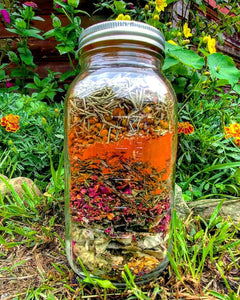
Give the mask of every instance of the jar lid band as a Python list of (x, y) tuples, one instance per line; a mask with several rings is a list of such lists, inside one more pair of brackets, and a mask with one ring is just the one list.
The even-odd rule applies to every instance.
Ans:
[(79, 48), (80, 50), (84, 47), (92, 43), (114, 40), (139, 41), (158, 47), (160, 50), (164, 51), (164, 46), (165, 40), (163, 34), (156, 28), (150, 25), (141, 22), (135, 21), (106, 21), (95, 24), (89, 27), (82, 32), (79, 39)]

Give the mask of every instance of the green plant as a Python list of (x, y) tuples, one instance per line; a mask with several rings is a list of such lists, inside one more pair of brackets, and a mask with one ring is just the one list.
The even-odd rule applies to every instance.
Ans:
[[(125, 282), (126, 282), (126, 286), (128, 290), (128, 293), (135, 295), (138, 298), (136, 299), (144, 300), (148, 300), (149, 298), (150, 297), (146, 296), (146, 293), (142, 291), (140, 287), (139, 288), (135, 282), (134, 283), (135, 275), (132, 274), (128, 266), (126, 264), (124, 267), (125, 271), (122, 272), (122, 276)], [(131, 296), (126, 299), (135, 299)]]
[(29, 89), (30, 90), (34, 89), (33, 90), (32, 96), (36, 98), (38, 100), (48, 100), (53, 101), (56, 94), (64, 91), (63, 89), (58, 87), (58, 82), (57, 84), (56, 76), (60, 74), (61, 73), (56, 72), (52, 72), (52, 71), (48, 69), (48, 76), (44, 78), (43, 77), (42, 81), (36, 73), (33, 77), (33, 83), (29, 83), (24, 87)]
[[(50, 178), (49, 144), (50, 145), (52, 154), (51, 153), (52, 165), (58, 163), (62, 151), (63, 131), (63, 121), (62, 117), (63, 103), (58, 104), (48, 105), (44, 102), (37, 100), (35, 95), (30, 96), (17, 94), (0, 93), (0, 119), (8, 114), (18, 115), (20, 128), (15, 132), (7, 132), (5, 127), (0, 126), (0, 154), (3, 158), (0, 167), (0, 172), (8, 176), (19, 176), (32, 177), (41, 182), (42, 187), (46, 186), (47, 182)], [(13, 168), (14, 166), (14, 172), (12, 172)]]
[[(231, 255), (240, 244), (240, 241), (236, 238), (239, 230), (238, 226), (234, 226), (231, 222), (225, 220), (220, 216), (218, 214), (224, 201), (223, 199), (215, 209), (208, 222), (198, 216), (197, 219), (198, 228), (197, 229), (190, 224), (183, 223), (178, 218), (175, 210), (173, 211), (172, 222), (172, 234), (173, 246), (172, 255), (168, 254), (169, 260), (172, 267), (179, 280), (184, 284), (184, 281), (190, 276), (193, 280), (199, 284), (202, 277), (202, 274), (207, 263), (211, 265), (213, 269), (217, 269), (217, 271), (221, 273), (223, 281), (231, 293), (232, 290), (219, 264), (222, 264), (221, 259), (224, 255)], [(230, 268), (233, 268), (235, 263), (235, 259), (234, 256)], [(221, 257), (218, 253), (222, 253)]]
[(28, 42), (29, 38), (43, 39), (40, 30), (32, 26), (31, 21), (45, 21), (40, 17), (35, 15), (34, 9), (38, 6), (32, 2), (25, 2), (22, 6), (16, 5), (16, 1), (11, 9), (10, 15), (11, 19), (10, 24), (7, 24), (6, 30), (12, 32), (18, 36), (17, 51), (13, 51), (9, 49), (3, 54), (7, 54), (8, 58), (11, 63), (15, 64), (15, 68), (11, 70), (10, 74), (10, 78), (14, 81), (15, 89), (18, 89), (23, 92), (26, 92), (25, 86), (27, 80), (35, 75), (34, 69), (36, 68), (36, 64), (34, 62), (34, 58), (29, 46)]
[(51, 15), (53, 28), (44, 34), (44, 38), (54, 37), (58, 43), (56, 47), (60, 55), (66, 55), (68, 59), (71, 66), (72, 70), (68, 71), (64, 73), (60, 76), (60, 81), (64, 81), (71, 76), (76, 76), (78, 73), (79, 75), (80, 67), (78, 63), (78, 55), (77, 51), (78, 47), (78, 40), (81, 33), (83, 29), (81, 26), (81, 19), (79, 14), (88, 14), (84, 11), (77, 9), (79, 2), (78, 0), (74, 0), (70, 1), (54, 1), (54, 7), (58, 13), (63, 13), (68, 18), (69, 22), (66, 26), (62, 26), (61, 19), (56, 15), (52, 13)]

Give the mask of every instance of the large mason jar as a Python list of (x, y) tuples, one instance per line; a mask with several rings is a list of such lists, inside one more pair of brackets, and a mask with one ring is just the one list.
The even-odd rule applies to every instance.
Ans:
[(161, 73), (161, 67), (164, 55), (164, 37), (156, 28), (140, 22), (130, 21), (107, 21), (92, 26), (83, 31), (79, 41), (81, 72), (70, 86), (65, 103), (65, 181), (66, 241), (67, 256), (71, 266), (76, 273), (83, 277), (82, 263), (92, 277), (109, 280), (121, 284), (122, 280), (121, 274), (126, 264), (136, 278), (136, 282), (143, 282), (157, 276), (167, 265), (167, 252), (170, 246), (169, 231), (174, 195), (174, 180), (177, 140), (176, 100), (171, 86)]

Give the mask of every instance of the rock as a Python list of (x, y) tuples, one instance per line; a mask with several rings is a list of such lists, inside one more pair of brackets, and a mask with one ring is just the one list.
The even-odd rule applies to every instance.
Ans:
[[(40, 197), (43, 195), (31, 179), (24, 177), (18, 177), (16, 178), (9, 179), (8, 182), (13, 188), (19, 196), (20, 197), (22, 197), (24, 193), (24, 188), (23, 190), (22, 186), (24, 183), (25, 182), (32, 194), (33, 196), (35, 192), (37, 196)], [(2, 195), (7, 194), (7, 195), (11, 195), (11, 192), (8, 187), (7, 189), (5, 182), (4, 184), (0, 179), (0, 191)], [(0, 175), (6, 179), (5, 176)]]
[[(213, 212), (217, 206), (223, 199), (205, 199), (194, 201), (189, 202), (185, 202), (182, 196), (182, 192), (181, 188), (177, 185), (175, 185), (175, 194), (174, 203), (179, 219), (185, 220), (192, 210), (195, 215), (200, 215), (204, 220), (209, 220)], [(240, 207), (240, 198), (235, 199), (226, 199), (221, 208), (218, 214), (226, 218), (230, 217), (235, 225), (238, 225), (240, 221), (240, 213), (239, 215)]]
[(175, 190), (174, 205), (173, 205), (177, 212), (177, 214), (180, 220), (182, 220), (186, 219), (188, 215), (189, 215), (191, 211), (187, 204), (186, 203), (182, 196), (182, 191), (181, 187), (176, 184), (175, 185)]
[[(216, 207), (222, 200), (223, 199), (202, 199), (204, 200), (193, 201), (188, 203), (189, 207), (193, 209), (194, 215), (199, 215), (206, 220), (209, 220), (212, 214)], [(223, 203), (221, 208), (219, 212), (219, 215), (225, 217), (223, 218), (227, 218), (230, 216), (232, 220), (235, 225), (238, 225), (240, 221), (240, 213), (239, 215), (240, 207), (240, 198), (236, 199), (226, 199)]]
[(0, 192), (2, 196), (4, 195), (6, 188), (6, 186), (4, 182), (1, 178), (2, 178), (7, 181), (8, 181), (8, 177), (2, 174), (0, 174)]

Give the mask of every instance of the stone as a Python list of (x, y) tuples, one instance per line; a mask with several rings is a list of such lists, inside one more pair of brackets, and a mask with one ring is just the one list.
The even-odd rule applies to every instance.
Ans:
[[(204, 200), (193, 201), (188, 203), (189, 207), (193, 210), (195, 216), (196, 215), (200, 215), (203, 219), (208, 220), (209, 220), (213, 212), (217, 206), (222, 200), (223, 199), (202, 199)], [(229, 216), (235, 225), (239, 225), (240, 221), (240, 198), (236, 199), (226, 199), (223, 203), (219, 212), (219, 215), (227, 219)]]
[[(8, 182), (13, 188), (19, 196), (20, 197), (22, 198), (24, 191), (22, 187), (22, 186), (24, 183), (25, 182), (32, 194), (33, 195), (36, 193), (37, 196), (40, 197), (43, 195), (31, 179), (24, 177), (15, 177), (17, 178), (8, 179)], [(5, 193), (7, 195), (11, 195), (11, 192), (9, 188), (7, 188), (5, 183), (1, 180), (0, 181), (0, 190), (2, 197)], [(4, 176), (0, 175), (1, 178), (1, 176), (7, 180), (6, 176)]]
[(182, 196), (182, 191), (181, 187), (176, 184), (175, 185), (175, 192), (174, 203), (173, 205), (177, 212), (178, 218), (181, 220), (185, 220), (191, 212), (191, 209), (190, 209), (185, 201)]
[[(187, 218), (192, 210), (194, 215), (200, 215), (204, 220), (209, 220), (213, 212), (217, 206), (223, 199), (205, 199), (188, 202), (185, 202), (182, 196), (182, 192), (181, 188), (177, 185), (175, 185), (175, 192), (174, 205), (176, 209), (179, 219), (183, 220)], [(240, 198), (234, 199), (226, 199), (223, 203), (221, 208), (219, 212), (219, 215), (227, 219), (229, 216), (235, 225), (239, 225), (240, 221)]]

